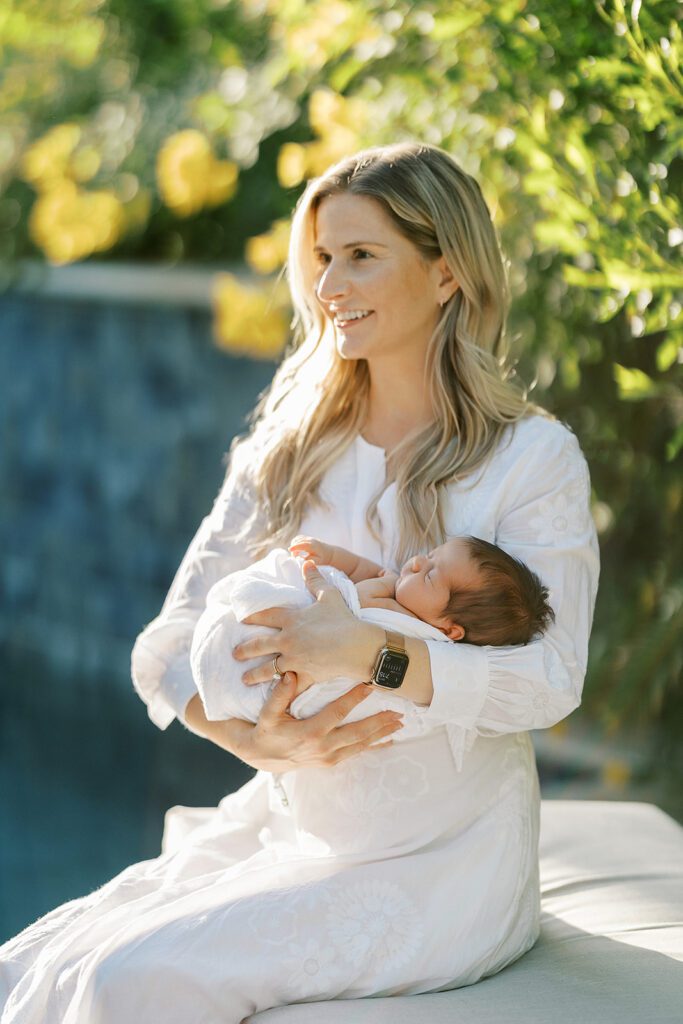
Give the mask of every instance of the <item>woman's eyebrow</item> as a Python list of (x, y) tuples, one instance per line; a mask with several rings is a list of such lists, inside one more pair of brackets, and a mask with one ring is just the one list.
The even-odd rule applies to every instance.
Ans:
[[(356, 241), (345, 244), (342, 248), (347, 249), (365, 245), (369, 245), (384, 248), (388, 247), (379, 242), (369, 241)], [(323, 251), (326, 247), (317, 245), (313, 249), (314, 252)]]

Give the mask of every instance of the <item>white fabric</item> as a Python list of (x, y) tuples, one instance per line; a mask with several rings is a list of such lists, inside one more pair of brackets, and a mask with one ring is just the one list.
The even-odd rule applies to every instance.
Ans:
[[(262, 662), (262, 657), (240, 662), (232, 657), (232, 648), (255, 635), (278, 632), (268, 627), (244, 624), (244, 620), (255, 613), (273, 607), (300, 608), (314, 603), (314, 598), (305, 584), (301, 569), (304, 560), (292, 557), (286, 549), (276, 548), (260, 561), (221, 580), (212, 587), (207, 598), (207, 606), (195, 628), (190, 659), (194, 677), (208, 720), (222, 720), (233, 717), (255, 722), (274, 685), (274, 681), (248, 686), (241, 681), (243, 673)], [(322, 576), (339, 590), (351, 612), (360, 619), (414, 638), (451, 643), (438, 629), (409, 615), (385, 608), (362, 608), (356, 588), (347, 575), (330, 566), (319, 566)], [(423, 734), (438, 723), (429, 709), (386, 691), (375, 690), (345, 718), (346, 722), (356, 721), (383, 710), (396, 710), (404, 715), (403, 725), (392, 737), (397, 742)], [(293, 718), (308, 718), (354, 686), (360, 680), (338, 677), (322, 683), (314, 684), (295, 699), (289, 708)]]
[(540, 842), (541, 936), (532, 951), (507, 969), (477, 985), (447, 993), (357, 1001), (298, 1004), (260, 1012), (244, 1024), (502, 1024), (547, 1024), (552, 1020), (568, 1024), (673, 1024), (682, 1020), (683, 970), (683, 828), (660, 810), (649, 804), (548, 800), (542, 802)]
[[(544, 638), (522, 648), (481, 648), (428, 640), (435, 694), (430, 709), (448, 723), (406, 742), (364, 753), (329, 769), (303, 769), (276, 777), (261, 772), (202, 819), (180, 810), (170, 814), (163, 856), (130, 867), (93, 895), (59, 908), (0, 949), (0, 1024), (116, 1024), (128, 1020), (169, 1024), (236, 1024), (261, 1009), (298, 1001), (417, 993), (466, 985), (496, 972), (530, 948), (538, 936), (539, 892), (537, 851), (539, 795), (529, 729), (554, 723), (579, 702), (598, 570), (586, 467), (573, 434), (560, 424), (535, 416), (512, 429), (472, 486), (452, 485), (445, 519), (449, 535), (470, 533), (495, 542), (521, 558), (549, 585), (557, 619)], [(212, 584), (250, 562), (231, 535), (254, 510), (244, 475), (233, 471), (183, 561), (160, 615), (142, 634), (133, 653), (134, 682), (157, 724), (165, 727), (196, 691), (188, 659), (192, 635)], [(299, 529), (394, 568), (397, 536), (395, 486), (385, 487), (384, 452), (358, 438), (324, 477), (321, 504), (310, 510)], [(384, 488), (378, 507), (382, 544), (370, 532), (364, 516), (373, 495)], [(461, 758), (467, 736), (477, 736), (465, 758)]]

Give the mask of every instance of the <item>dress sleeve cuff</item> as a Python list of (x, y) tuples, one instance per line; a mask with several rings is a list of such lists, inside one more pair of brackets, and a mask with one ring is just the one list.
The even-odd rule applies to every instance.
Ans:
[(428, 710), (429, 718), (440, 724), (455, 724), (466, 730), (473, 729), (480, 715), (489, 688), (489, 669), (486, 648), (469, 644), (426, 641), (429, 653), (433, 688), (433, 697)]
[(198, 691), (188, 664), (171, 667), (164, 677), (163, 694), (167, 707), (170, 707), (180, 721), (185, 724), (185, 711), (189, 702)]

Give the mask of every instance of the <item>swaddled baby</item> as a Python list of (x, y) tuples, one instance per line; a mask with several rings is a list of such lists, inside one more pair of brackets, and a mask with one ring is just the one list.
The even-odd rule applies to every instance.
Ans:
[[(410, 637), (485, 645), (524, 644), (545, 629), (554, 616), (548, 602), (548, 591), (528, 567), (496, 546), (474, 537), (455, 537), (426, 554), (413, 557), (396, 573), (346, 550), (310, 537), (298, 536), (288, 550), (276, 549), (248, 568), (224, 577), (209, 590), (206, 609), (196, 625), (191, 652), (192, 671), (208, 718), (214, 720), (236, 717), (255, 723), (274, 682), (246, 686), (241, 675), (264, 659), (238, 662), (232, 656), (232, 649), (255, 633), (276, 633), (269, 627), (244, 624), (244, 618), (270, 607), (303, 607), (314, 602), (303, 578), (301, 566), (306, 557), (316, 562), (323, 577), (338, 588), (351, 611), (360, 618)], [(427, 709), (385, 690), (377, 689), (348, 715), (346, 721), (358, 720), (385, 709), (403, 713), (403, 726), (393, 739), (409, 738), (432, 726)], [(290, 706), (291, 715), (307, 719), (360, 681), (339, 677), (300, 691)]]

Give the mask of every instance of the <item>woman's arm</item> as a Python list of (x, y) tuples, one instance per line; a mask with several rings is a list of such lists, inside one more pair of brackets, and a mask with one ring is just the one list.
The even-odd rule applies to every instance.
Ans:
[[(524, 646), (490, 647), (405, 639), (410, 662), (402, 687), (393, 693), (428, 706), (433, 720), (485, 735), (548, 727), (568, 715), (579, 703), (587, 659), (587, 648), (596, 594), (599, 564), (597, 542), (589, 504), (590, 488), (586, 464), (574, 435), (559, 423), (543, 420), (543, 428), (507, 467), (499, 489), (496, 542), (537, 572), (550, 591), (550, 601), (557, 619), (543, 637)], [(252, 620), (284, 629), (276, 639), (283, 654), (278, 663), (283, 669), (302, 667), (318, 682), (337, 674), (367, 680), (384, 639), (383, 629), (355, 620), (340, 597), (318, 583), (316, 604), (299, 612), (266, 611)], [(267, 654), (268, 639), (248, 641), (260, 645), (248, 655)], [(258, 668), (247, 674), (246, 682), (261, 682)], [(241, 644), (236, 657), (245, 656)]]
[[(316, 599), (315, 604), (300, 610), (273, 608), (252, 615), (244, 621), (250, 624), (266, 625), (281, 631), (277, 634), (256, 636), (239, 645), (232, 652), (237, 661), (261, 657), (265, 659), (261, 665), (244, 673), (243, 680), (249, 686), (272, 678), (271, 658), (278, 652), (278, 666), (284, 671), (290, 670), (299, 674), (306, 687), (341, 675), (366, 682), (370, 679), (377, 655), (386, 640), (385, 630), (380, 627), (360, 620), (351, 613), (336, 587), (326, 582), (313, 562), (307, 561), (303, 567), (306, 583)], [(400, 691), (392, 691), (420, 703), (429, 703), (432, 693), (429, 652), (425, 643), (411, 638), (404, 638), (410, 663)]]
[(265, 704), (255, 725), (236, 718), (219, 722), (207, 720), (199, 695), (195, 695), (188, 703), (185, 716), (188, 727), (197, 734), (208, 739), (256, 769), (278, 773), (309, 767), (333, 766), (371, 747), (391, 745), (392, 741), (386, 738), (401, 727), (402, 717), (394, 712), (382, 712), (354, 723), (340, 724), (349, 713), (370, 694), (372, 687), (361, 684), (328, 705), (323, 711), (305, 720), (297, 720), (289, 715), (288, 708), (297, 691), (294, 673), (286, 673)]
[(189, 654), (195, 625), (205, 606), (209, 588), (223, 576), (248, 566), (254, 560), (247, 554), (244, 540), (236, 538), (247, 524), (256, 525), (255, 502), (247, 476), (233, 467), (228, 473), (210, 513), (202, 522), (179, 567), (160, 612), (139, 635), (133, 648), (131, 662), (133, 682), (138, 694), (147, 705), (150, 719), (163, 730), (177, 717), (182, 721), (187, 704), (197, 691), (192, 675)]
[(587, 466), (575, 436), (559, 422), (543, 421), (543, 427), (507, 469), (500, 492), (496, 542), (535, 571), (549, 589), (555, 620), (544, 636), (526, 645), (502, 647), (481, 647), (428, 641), (434, 692), (429, 711), (435, 718), (483, 735), (489, 735), (549, 727), (565, 717), (580, 704), (599, 573), (599, 548), (590, 509), (590, 484)]
[(192, 675), (189, 653), (196, 623), (204, 609), (209, 589), (223, 576), (248, 566), (253, 560), (246, 552), (244, 538), (236, 539), (246, 524), (259, 525), (254, 513), (255, 503), (247, 475), (230, 470), (209, 515), (203, 520), (180, 565), (160, 613), (139, 635), (132, 653), (133, 682), (155, 724), (165, 729), (176, 716), (193, 731), (257, 768), (283, 772), (301, 765), (302, 758), (319, 765), (331, 765), (352, 756), (386, 738), (401, 725), (396, 717), (383, 712), (353, 724), (339, 725), (346, 715), (367, 695), (368, 689), (361, 686), (302, 723), (294, 719), (286, 711), (296, 694), (296, 679), (293, 675), (285, 689), (272, 696), (256, 726), (238, 719), (207, 721)]

